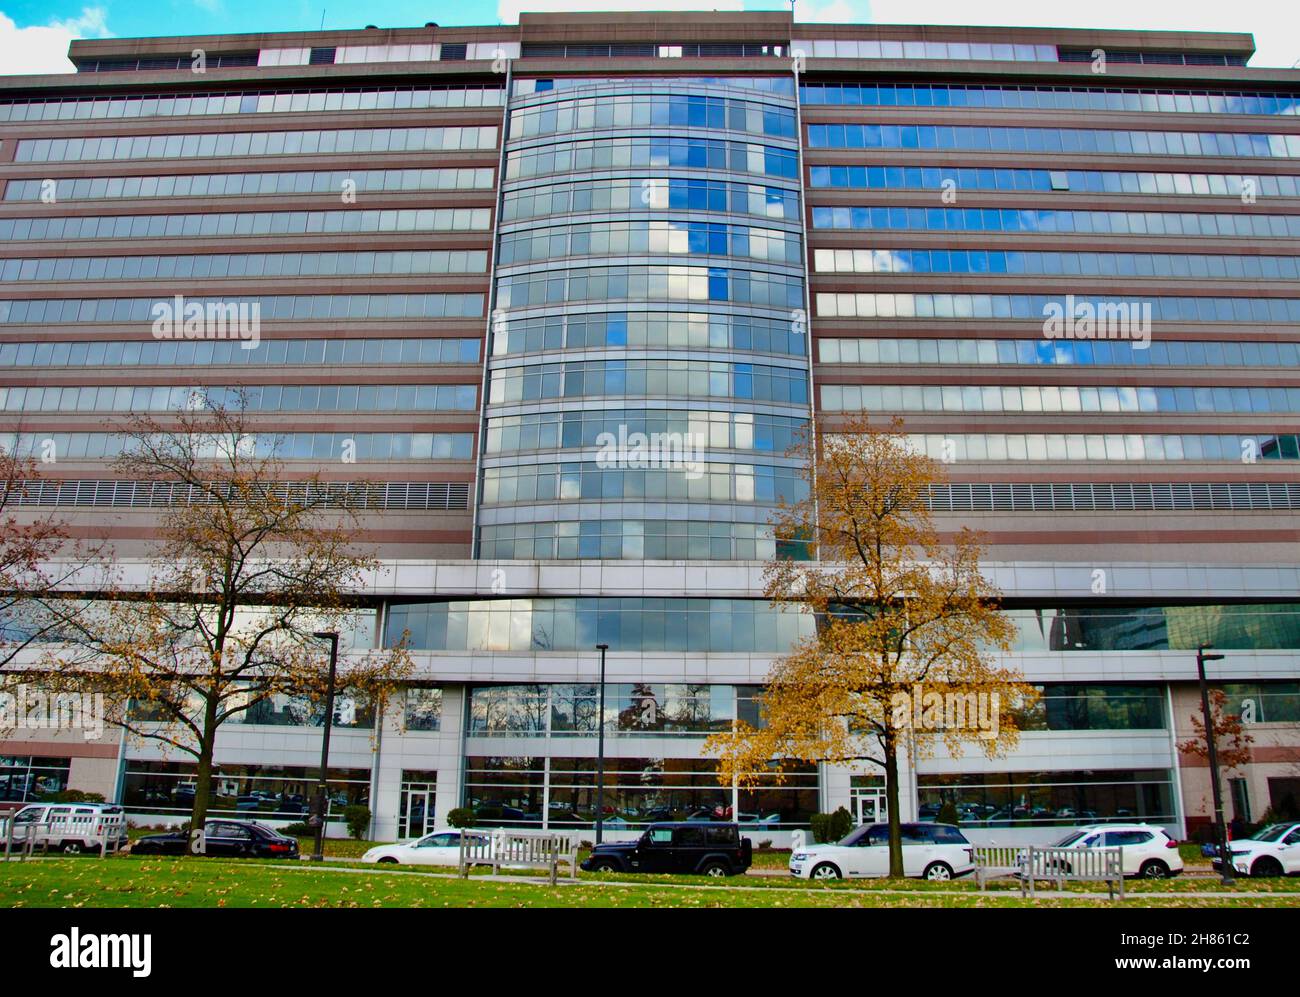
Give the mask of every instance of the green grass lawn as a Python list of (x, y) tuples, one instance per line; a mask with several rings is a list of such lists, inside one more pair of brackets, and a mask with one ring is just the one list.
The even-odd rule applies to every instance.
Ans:
[[(0, 907), (19, 907), (623, 907), (664, 906), (703, 907), (900, 907), (1107, 906), (1110, 902), (1093, 890), (1077, 889), (1027, 902), (1014, 893), (980, 894), (971, 884), (865, 881), (825, 885), (749, 876), (718, 883), (694, 877), (643, 877), (630, 886), (612, 876), (588, 877), (554, 887), (529, 881), (503, 881), (476, 876), (468, 881), (419, 874), (424, 870), (310, 867), (302, 863), (261, 863), (198, 858), (135, 858), (123, 856), (106, 859), (88, 858), (48, 859), (0, 864)], [(1152, 891), (1186, 893), (1192, 881), (1174, 881), (1168, 884), (1133, 884), (1129, 905), (1172, 906), (1300, 906), (1300, 885), (1293, 880), (1272, 881), (1274, 896), (1258, 898), (1143, 897)], [(1217, 891), (1217, 883), (1201, 883), (1201, 889)], [(1258, 888), (1269, 881), (1252, 881), (1248, 886)]]

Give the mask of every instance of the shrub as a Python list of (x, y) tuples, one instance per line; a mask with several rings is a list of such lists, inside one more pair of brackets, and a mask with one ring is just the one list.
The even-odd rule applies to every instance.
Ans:
[(314, 837), (316, 831), (304, 822), (296, 822), (285, 826), (281, 831), (284, 835), (295, 837)]
[(344, 808), (344, 817), (349, 833), (354, 840), (362, 840), (368, 831), (371, 820), (371, 810), (365, 805), (351, 805)]
[(63, 803), (103, 803), (107, 801), (102, 793), (84, 791), (76, 789), (66, 789), (48, 796), (48, 802)]
[(451, 810), (447, 816), (447, 821), (450, 826), (454, 828), (470, 828), (475, 826), (475, 816), (472, 809), (464, 807), (459, 807)]
[(936, 819), (938, 823), (955, 825), (959, 824), (960, 820), (959, 814), (955, 806), (951, 801), (947, 801), (941, 806)]
[(820, 813), (812, 815), (810, 819), (810, 827), (816, 843), (828, 843), (838, 841), (847, 835), (852, 829), (853, 824), (851, 815), (847, 809), (841, 806), (833, 813)]

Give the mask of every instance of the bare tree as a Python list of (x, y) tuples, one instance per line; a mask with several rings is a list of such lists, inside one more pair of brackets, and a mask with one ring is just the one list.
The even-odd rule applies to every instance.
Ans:
[[(163, 425), (149, 417), (134, 418), (125, 429), (130, 442), (115, 467), (122, 476), (169, 486), (173, 503), (162, 512), (145, 579), (130, 580), (82, 615), (68, 646), (48, 655), (49, 682), (103, 693), (108, 701), (130, 705), (112, 717), (132, 734), (190, 755), (197, 762), (190, 834), (201, 832), (209, 805), (216, 737), (223, 724), (268, 700), (283, 695), (323, 700), (327, 681), (326, 647), (313, 633), (345, 629), (358, 592), (379, 563), (353, 541), (368, 489), (364, 484), (332, 487), (315, 474), (290, 482), (275, 452), (264, 453), (243, 411), (201, 401)], [(336, 684), (381, 706), (387, 695), (409, 674), (411, 663), (403, 642), (393, 649), (343, 655)]]

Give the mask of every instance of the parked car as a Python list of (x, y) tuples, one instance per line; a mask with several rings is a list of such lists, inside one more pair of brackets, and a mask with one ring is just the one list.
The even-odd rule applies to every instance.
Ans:
[[(789, 867), (792, 876), (807, 879), (834, 879), (858, 877), (885, 877), (889, 872), (888, 823), (859, 826), (839, 842), (808, 846), (792, 852)], [(942, 881), (965, 875), (973, 871), (973, 847), (961, 831), (954, 825), (928, 822), (901, 824), (904, 875)]]
[(1122, 846), (1122, 873), (1127, 877), (1139, 876), (1158, 879), (1182, 873), (1184, 865), (1177, 843), (1161, 827), (1143, 824), (1100, 824), (1078, 828), (1056, 843), (1054, 847), (1075, 849)]
[[(362, 855), (362, 861), (370, 863), (449, 866), (458, 866), (462, 832), (458, 830), (444, 830), (434, 832), (410, 841), (378, 846), (370, 849)], [(477, 834), (478, 839), (487, 839), (487, 835)]]
[(749, 838), (742, 838), (736, 823), (691, 822), (653, 823), (634, 841), (603, 843), (595, 846), (587, 860), (580, 865), (582, 869), (592, 872), (683, 873), (719, 877), (743, 874), (752, 863), (752, 844)]
[[(1249, 837), (1232, 840), (1227, 844), (1233, 868), (1236, 872), (1253, 877), (1271, 877), (1285, 875), (1300, 874), (1300, 822), (1285, 822), (1266, 826)], [(1217, 869), (1221, 864), (1216, 857), (1214, 864)]]
[[(100, 848), (96, 818), (103, 816), (120, 817), (124, 811), (119, 805), (92, 803), (64, 804), (39, 803), (25, 806), (15, 812), (10, 819), (14, 830), (15, 841), (26, 840), (28, 835), (34, 835), (35, 843), (71, 853)], [(125, 820), (121, 820), (117, 843), (119, 849), (128, 843)]]
[[(256, 821), (243, 820), (213, 819), (205, 823), (205, 854), (209, 856), (273, 858), (299, 858), (298, 841)], [(188, 853), (188, 835), (180, 829), (170, 832), (142, 836), (132, 844), (131, 855), (182, 855)]]

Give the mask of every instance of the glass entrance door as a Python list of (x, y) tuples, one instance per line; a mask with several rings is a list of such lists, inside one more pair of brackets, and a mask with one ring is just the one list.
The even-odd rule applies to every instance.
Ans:
[(421, 837), (434, 829), (435, 803), (435, 784), (427, 782), (403, 782), (399, 808), (398, 839)]
[(855, 814), (858, 825), (880, 823), (887, 821), (888, 817), (885, 796), (883, 791), (863, 790), (854, 790)]

